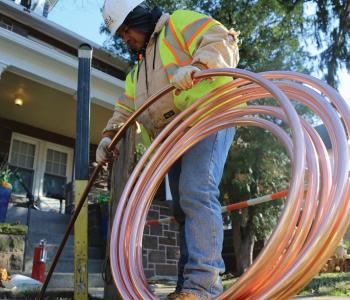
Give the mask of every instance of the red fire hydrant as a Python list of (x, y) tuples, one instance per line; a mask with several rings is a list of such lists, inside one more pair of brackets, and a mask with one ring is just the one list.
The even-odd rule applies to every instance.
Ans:
[(42, 282), (44, 282), (45, 278), (46, 261), (47, 257), (47, 243), (45, 239), (41, 239), (39, 244), (34, 249), (33, 263), (32, 270), (32, 278)]

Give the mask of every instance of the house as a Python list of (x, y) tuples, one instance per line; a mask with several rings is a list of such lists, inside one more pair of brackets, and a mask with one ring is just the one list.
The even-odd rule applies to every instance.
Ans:
[[(105, 124), (112, 114), (116, 98), (123, 92), (125, 75), (129, 67), (127, 62), (106, 52), (98, 45), (44, 18), (57, 1), (53, 0), (45, 0), (41, 10), (32, 10), (35, 4), (43, 1), (21, 1), (0, 0), (0, 163), (7, 160), (11, 167), (18, 171), (24, 182), (35, 198), (48, 203), (52, 203), (65, 198), (64, 187), (73, 180), (76, 113), (76, 104), (78, 69), (78, 47), (85, 42), (93, 47), (92, 69), (91, 74), (90, 159), (92, 163), (95, 159), (95, 151)], [(146, 277), (165, 276), (176, 276), (178, 251), (177, 238), (177, 229), (175, 225), (162, 225), (151, 228), (147, 225), (145, 230), (143, 258)], [(30, 272), (33, 249), (40, 238), (47, 238), (49, 243), (49, 261), (55, 252), (68, 221), (68, 216), (36, 211), (31, 213), (30, 232), (24, 265), (26, 272)], [(102, 238), (94, 216), (95, 208), (89, 205), (89, 246), (95, 249)], [(70, 272), (64, 286), (72, 285), (73, 249), (70, 243), (60, 271)], [(149, 215), (151, 219), (170, 215), (169, 204), (164, 202), (152, 205)], [(101, 256), (91, 260), (89, 267), (89, 275), (96, 275), (101, 285)], [(26, 198), (26, 191), (17, 179), (14, 185), (15, 189), (15, 196)]]
[[(38, 10), (38, 4), (35, 11), (17, 3), (25, 4), (31, 1), (18, 1), (0, 0), (0, 149), (0, 160), (9, 162), (12, 167), (17, 169), (25, 184), (38, 199), (62, 198), (65, 184), (72, 181), (74, 160), (77, 78), (78, 63), (77, 50), (82, 43), (90, 44), (93, 48), (91, 80), (91, 150), (91, 160), (94, 161), (94, 150), (100, 139), (101, 132), (112, 113), (115, 100), (123, 90), (125, 74), (128, 68), (128, 63), (119, 57), (115, 57), (105, 51), (98, 45), (48, 20), (42, 14), (47, 15), (48, 9), (53, 7), (57, 1), (45, 1), (46, 9)], [(16, 181), (15, 190), (17, 195), (26, 195), (23, 187)]]

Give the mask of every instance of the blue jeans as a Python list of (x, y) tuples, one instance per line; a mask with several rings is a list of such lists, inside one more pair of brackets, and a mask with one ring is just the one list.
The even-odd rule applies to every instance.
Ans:
[(235, 131), (232, 127), (220, 131), (206, 138), (195, 145), (184, 154), (172, 167), (169, 172), (169, 179), (173, 200), (174, 214), (180, 226), (180, 257), (178, 267), (178, 280), (176, 290), (188, 292), (198, 295), (201, 299), (210, 299), (222, 293), (221, 274), (224, 270), (224, 263), (221, 255), (223, 240), (223, 226), (220, 203), (218, 199), (219, 195), (219, 186), (228, 152), (232, 143)]

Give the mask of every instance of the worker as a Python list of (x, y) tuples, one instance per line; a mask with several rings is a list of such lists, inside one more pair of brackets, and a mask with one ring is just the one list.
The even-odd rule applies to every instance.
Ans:
[[(108, 122), (97, 150), (96, 157), (98, 162), (106, 160), (110, 157), (107, 148), (116, 132), (134, 111), (144, 103), (146, 99), (170, 83), (177, 88), (174, 92), (163, 97), (140, 116), (138, 120), (144, 127), (150, 137), (154, 138), (167, 124), (199, 98), (214, 89), (232, 80), (232, 77), (220, 77), (193, 83), (193, 75), (203, 69), (235, 67), (239, 61), (238, 44), (238, 35), (233, 29), (228, 30), (219, 22), (206, 15), (194, 11), (178, 10), (170, 15), (157, 7), (152, 9), (142, 1), (130, 0), (106, 0), (103, 9), (104, 21), (111, 34), (119, 36), (136, 56), (138, 60), (131, 72), (126, 77), (125, 90), (116, 103), (114, 114)], [(228, 152), (233, 140), (235, 128), (227, 128), (207, 137), (188, 150), (174, 165), (169, 173), (175, 209), (175, 215), (180, 225), (180, 257), (178, 267), (178, 279), (176, 290), (166, 298), (173, 300), (213, 299), (222, 292), (221, 276), (224, 271), (224, 263), (221, 255), (223, 240), (223, 225), (219, 200), (219, 186)]]

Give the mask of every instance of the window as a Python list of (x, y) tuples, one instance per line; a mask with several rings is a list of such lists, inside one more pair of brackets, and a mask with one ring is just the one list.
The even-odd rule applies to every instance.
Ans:
[(67, 153), (62, 152), (50, 149), (47, 149), (46, 166), (44, 176), (44, 183), (43, 192), (44, 196), (49, 197), (57, 198), (59, 199), (63, 199), (64, 195), (63, 196), (64, 187), (67, 182), (66, 171), (67, 173), (67, 163), (68, 157)]
[(14, 138), (12, 141), (12, 144), (10, 156), (10, 165), (16, 170), (18, 175), (22, 179), (21, 182), (19, 180), (15, 180), (14, 185), (14, 189), (16, 193), (21, 194), (26, 194), (26, 189), (32, 192), (34, 177), (34, 164), (36, 149), (36, 144), (29, 143), (25, 141)]
[[(72, 176), (73, 158), (73, 149), (46, 141), (32, 138), (15, 132), (12, 137), (9, 161), (12, 167), (17, 170), (27, 187), (35, 196), (62, 199), (64, 198), (64, 189), (67, 182), (71, 180)], [(15, 183), (15, 193), (21, 195), (26, 195), (25, 189), (18, 180)]]

